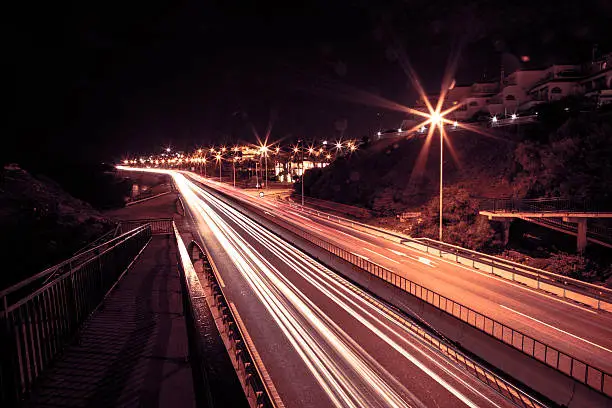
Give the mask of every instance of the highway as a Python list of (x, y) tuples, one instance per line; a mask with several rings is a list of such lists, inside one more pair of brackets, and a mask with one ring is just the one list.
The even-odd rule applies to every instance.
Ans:
[(237, 313), (257, 351), (272, 388), (277, 392), (279, 406), (296, 407), (420, 407), (430, 406), (449, 407), (505, 407), (514, 405), (440, 352), (433, 349), (412, 332), (393, 311), (288, 243), (261, 226), (180, 173), (171, 172), (191, 218), (193, 233), (207, 245), (219, 274), (220, 283), (232, 309)]
[(535, 290), (450, 261), (440, 259), (393, 241), (331, 221), (324, 217), (301, 212), (280, 200), (256, 198), (232, 187), (189, 174), (194, 178), (210, 186), (265, 209), (271, 221), (278, 217), (355, 254), (376, 263), (436, 292), (461, 303), (494, 319), (607, 372), (612, 372), (612, 315)]

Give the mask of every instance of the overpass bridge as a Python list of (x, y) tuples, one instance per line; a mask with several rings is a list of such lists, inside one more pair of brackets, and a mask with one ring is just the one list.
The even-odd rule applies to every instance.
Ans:
[[(514, 218), (522, 219), (548, 228), (569, 234), (577, 237), (577, 250), (582, 253), (586, 247), (588, 241), (604, 246), (612, 248), (612, 228), (591, 222), (598, 219), (612, 219), (612, 210), (608, 208), (603, 208), (597, 203), (587, 200), (581, 200), (566, 198), (549, 198), (527, 199), (495, 198), (481, 200), (479, 214), (485, 216), (490, 220), (504, 221)], [(507, 238), (509, 224), (504, 222), (504, 234)]]

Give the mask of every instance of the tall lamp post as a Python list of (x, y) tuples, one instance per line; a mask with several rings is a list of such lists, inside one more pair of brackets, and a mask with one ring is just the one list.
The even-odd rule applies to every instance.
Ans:
[(217, 154), (216, 158), (219, 165), (219, 182), (222, 182), (222, 159), (220, 154)]
[(444, 133), (441, 128), (440, 132), (440, 187), (439, 185), (440, 192), (439, 215), (439, 241), (442, 241), (443, 237), (442, 233), (443, 221), (443, 143)]
[(301, 203), (303, 207), (304, 205), (304, 156), (303, 145), (303, 141), (300, 139), (298, 142), (301, 153), (301, 164), (302, 168), (301, 177)]
[(233, 186), (235, 189), (236, 185), (236, 170), (235, 165), (236, 161), (236, 157), (234, 157), (233, 160)]

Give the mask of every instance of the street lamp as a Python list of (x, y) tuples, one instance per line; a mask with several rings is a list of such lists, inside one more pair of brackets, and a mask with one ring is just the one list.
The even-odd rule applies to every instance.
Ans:
[(267, 156), (268, 151), (268, 147), (266, 145), (262, 145), (260, 148), (260, 153), (264, 156), (265, 164), (265, 188), (268, 189), (268, 173), (267, 160), (268, 154)]
[(298, 139), (299, 149), (301, 152), (301, 163), (302, 167), (301, 178), (301, 202), (302, 208), (304, 205), (304, 177), (305, 173), (304, 164), (304, 154), (303, 141), (301, 138), (299, 141)]
[(235, 156), (233, 159), (233, 183), (234, 189), (236, 186), (236, 171), (235, 164), (237, 160), (237, 159)]
[(218, 154), (216, 155), (216, 159), (219, 165), (219, 182), (222, 182), (222, 165), (221, 156), (222, 155)]

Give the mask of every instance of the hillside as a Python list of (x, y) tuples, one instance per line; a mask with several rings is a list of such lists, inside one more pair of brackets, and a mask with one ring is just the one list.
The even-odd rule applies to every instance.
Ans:
[[(327, 200), (366, 207), (381, 215), (391, 215), (407, 210), (417, 209), (439, 193), (439, 139), (437, 135), (432, 138), (425, 168), (420, 172), (414, 171), (418, 156), (426, 142), (424, 136), (394, 140), (383, 140), (361, 148), (353, 156), (337, 160), (325, 169), (306, 172), (305, 181), (305, 193), (310, 196)], [(467, 188), (474, 196), (503, 196), (512, 194), (510, 179), (513, 168), (513, 151), (517, 147), (512, 135), (488, 137), (465, 131), (457, 131), (450, 134), (457, 161), (445, 148), (444, 167), (444, 184)]]
[(111, 228), (112, 224), (96, 210), (86, 203), (69, 195), (55, 182), (42, 176), (36, 177), (14, 165), (10, 165), (0, 171), (0, 247), (0, 261), (3, 266), (3, 272), (0, 278), (0, 287), (7, 286), (60, 261), (70, 256), (76, 251), (98, 237)]

